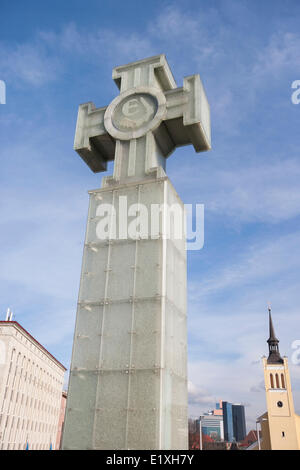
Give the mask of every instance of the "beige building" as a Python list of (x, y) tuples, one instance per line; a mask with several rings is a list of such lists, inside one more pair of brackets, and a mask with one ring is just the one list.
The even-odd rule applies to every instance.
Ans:
[(56, 440), (56, 444), (55, 448), (56, 450), (60, 450), (61, 449), (62, 435), (64, 424), (66, 408), (67, 395), (67, 391), (63, 391), (62, 394), (61, 400), (61, 404), (59, 420), (57, 434)]
[(268, 340), (269, 350), (269, 358), (263, 358), (264, 375), (266, 396), (267, 410), (258, 420), (261, 424), (262, 434), (261, 450), (300, 450), (300, 416), (295, 413), (293, 399), (289, 370), (287, 357), (281, 358), (278, 345), (279, 341), (275, 335), (270, 309), (269, 312), (270, 336)]
[(57, 360), (40, 344), (18, 323), (14, 321), (0, 321), (0, 450), (20, 450), (24, 449), (37, 450), (55, 448), (61, 405), (61, 401), (65, 367)]

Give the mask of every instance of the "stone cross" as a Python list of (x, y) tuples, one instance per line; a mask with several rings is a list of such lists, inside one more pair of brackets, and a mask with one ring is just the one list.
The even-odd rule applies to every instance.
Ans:
[(107, 161), (115, 160), (113, 177), (105, 177), (103, 186), (148, 178), (164, 173), (166, 159), (177, 146), (192, 144), (197, 153), (211, 149), (210, 130), (210, 117), (209, 106), (199, 74), (185, 77), (182, 88), (177, 88), (174, 78), (164, 55), (160, 55), (114, 68), (112, 76), (120, 91), (120, 95), (114, 99), (108, 107), (96, 108), (92, 101), (79, 106), (74, 148), (94, 173), (107, 170)]
[[(185, 77), (182, 88), (177, 88), (164, 54), (115, 68), (112, 75), (121, 94), (106, 108), (97, 108), (91, 103), (80, 105), (75, 138), (75, 149), (94, 172), (105, 171), (108, 160), (115, 160), (113, 176), (105, 177), (101, 188), (91, 191), (81, 276), (62, 449), (188, 449), (188, 438), (186, 291), (186, 242), (183, 230), (179, 238), (175, 232), (175, 215), (168, 220), (168, 208), (177, 207), (184, 217), (184, 205), (164, 171), (166, 159), (177, 146), (192, 144), (197, 152), (210, 149), (210, 119), (208, 103), (199, 75)], [(121, 227), (130, 217), (130, 210), (120, 208), (124, 199), (129, 202), (131, 209), (137, 206), (151, 216), (153, 204), (160, 208), (155, 236), (130, 235), (126, 225), (125, 236), (114, 236), (114, 227)], [(99, 236), (100, 210), (108, 206), (116, 216), (107, 218), (108, 236)]]

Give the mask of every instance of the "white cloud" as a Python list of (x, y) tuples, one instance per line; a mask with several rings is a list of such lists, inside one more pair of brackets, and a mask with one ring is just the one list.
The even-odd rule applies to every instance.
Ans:
[(266, 47), (258, 53), (257, 62), (253, 67), (253, 71), (258, 77), (267, 74), (272, 77), (272, 80), (278, 80), (281, 76), (281, 74), (291, 70), (295, 70), (299, 65), (300, 59), (300, 50), (299, 45), (300, 39), (300, 35), (290, 32), (284, 31), (280, 31), (272, 35)]
[[(300, 188), (299, 184), (300, 172), (300, 164), (298, 159), (287, 158), (287, 159), (272, 157), (272, 162), (268, 163), (270, 159), (262, 155), (257, 154), (255, 160), (251, 165), (239, 162), (226, 169), (224, 163), (215, 160), (203, 167), (202, 161), (195, 161), (192, 173), (189, 165), (172, 172), (172, 179), (181, 191), (188, 191), (189, 197), (194, 200), (197, 196), (198, 202), (205, 203), (206, 215), (214, 214), (222, 215), (223, 219), (230, 218), (239, 223), (253, 223), (257, 222), (272, 223), (278, 223), (296, 217), (300, 214)], [(201, 191), (199, 191), (199, 178), (201, 182)]]
[[(263, 282), (271, 281), (278, 277), (284, 279), (286, 273), (298, 272), (300, 268), (300, 232), (282, 236), (270, 241), (261, 242), (257, 242), (251, 246), (241, 255), (237, 256), (236, 260), (231, 259), (227, 265), (214, 270), (213, 274), (206, 273), (206, 279), (200, 283), (190, 283), (190, 290), (191, 300), (194, 301), (198, 298), (225, 289), (235, 289), (242, 286), (246, 286), (249, 288), (252, 284), (256, 285)], [(293, 256), (289, 255), (293, 252)]]
[(261, 414), (265, 411), (265, 395), (263, 390), (259, 393), (249, 390), (261, 382), (263, 375), (262, 365), (254, 367), (245, 366), (242, 360), (238, 362), (225, 361), (224, 362), (200, 360), (189, 363), (189, 379), (197, 385), (194, 386), (200, 389), (203, 387), (208, 390), (213, 390), (213, 396), (209, 395), (209, 400), (200, 402), (189, 401), (189, 414), (196, 417), (212, 408), (220, 400), (245, 404), (251, 403), (251, 406), (247, 405), (246, 414), (246, 419), (249, 426)]
[[(45, 294), (63, 299), (74, 299), (73, 291), (79, 278), (81, 251), (78, 239), (78, 230), (80, 223), (84, 224), (84, 206), (80, 211), (78, 206), (74, 207), (75, 200), (70, 193), (68, 198), (64, 190), (56, 190), (56, 194), (51, 194), (50, 199), (44, 197), (39, 200), (37, 193), (23, 190), (21, 201), (19, 192), (12, 191), (0, 191), (1, 200), (10, 200), (9, 208), (3, 208), (1, 215), (1, 227), (8, 234), (13, 231), (10, 238), (10, 249), (1, 252), (1, 268), (0, 277), (1, 281), (20, 283), (25, 288), (34, 291), (40, 295)], [(63, 264), (64, 268), (59, 267)]]
[(189, 381), (188, 384), (189, 403), (191, 406), (195, 405), (199, 406), (200, 405), (210, 405), (214, 404), (214, 397), (210, 395), (207, 391), (202, 388), (197, 387), (193, 382)]
[(115, 67), (117, 61), (132, 61), (136, 58), (144, 57), (153, 54), (153, 46), (150, 39), (146, 35), (142, 36), (133, 32), (116, 31), (116, 30), (103, 28), (93, 31), (80, 30), (75, 23), (69, 23), (59, 32), (40, 32), (38, 37), (49, 47), (53, 49), (60, 48), (60, 50), (77, 60), (91, 62), (96, 65), (100, 65), (104, 62), (109, 63), (113, 62)]
[(61, 68), (61, 64), (58, 58), (48, 53), (43, 44), (36, 41), (33, 42), (17, 44), (13, 46), (0, 43), (0, 66), (3, 75), (6, 80), (13, 80), (16, 85), (20, 85), (24, 82), (34, 86), (40, 86), (44, 84), (57, 79), (60, 74)]
[(265, 392), (265, 384), (263, 380), (261, 381), (260, 381), (258, 385), (255, 385), (250, 388), (250, 391), (255, 393), (259, 393), (262, 394), (262, 392)]

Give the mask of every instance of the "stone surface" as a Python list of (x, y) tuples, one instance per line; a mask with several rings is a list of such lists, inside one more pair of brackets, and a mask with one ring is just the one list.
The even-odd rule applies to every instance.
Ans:
[[(74, 148), (94, 172), (104, 171), (108, 160), (115, 160), (113, 175), (103, 179), (102, 189), (91, 191), (72, 358), (63, 444), (63, 449), (186, 449), (188, 445), (187, 414), (187, 373), (186, 288), (186, 253), (184, 232), (179, 238), (172, 223), (168, 232), (168, 208), (175, 204), (182, 209), (183, 204), (165, 173), (165, 160), (177, 146), (192, 144), (197, 152), (210, 149), (210, 131), (209, 108), (199, 75), (184, 78), (183, 88), (177, 88), (164, 54), (115, 68), (112, 76), (121, 92), (108, 107), (96, 109), (92, 102), (79, 106)], [(126, 211), (118, 211), (122, 197), (126, 199), (128, 207), (142, 206), (150, 213), (154, 203), (162, 206), (155, 236), (137, 234), (133, 237), (115, 237), (113, 232), (121, 226)], [(110, 218), (107, 238), (99, 239), (98, 232), (101, 209), (105, 204), (112, 208), (117, 218)]]
[(118, 209), (120, 197), (126, 196), (130, 204), (138, 202), (148, 207), (153, 203), (182, 203), (168, 179), (163, 178), (132, 185), (121, 185), (113, 190), (103, 189), (91, 193), (88, 226), (85, 245), (74, 344), (64, 440), (64, 448), (104, 449), (185, 449), (187, 445), (186, 321), (186, 265), (185, 240), (164, 239), (164, 213), (161, 214), (159, 230), (161, 234), (157, 239), (115, 240), (99, 241), (96, 236), (97, 210), (100, 195), (102, 203), (111, 204)]
[[(107, 179), (104, 184), (119, 182), (123, 180), (150, 176), (151, 170), (160, 166), (165, 168), (165, 159), (179, 146), (192, 144), (197, 152), (210, 150), (210, 116), (209, 107), (203, 86), (199, 75), (184, 77), (183, 88), (177, 88), (164, 54), (123, 66), (114, 68), (113, 77), (121, 93), (107, 108), (96, 108), (92, 102), (83, 104), (79, 108), (74, 148), (94, 172), (106, 171), (107, 161), (115, 160), (113, 180)], [(118, 113), (122, 112), (122, 105), (125, 113), (122, 118), (127, 118), (127, 131), (124, 126), (118, 127)], [(146, 111), (144, 115), (145, 121), (140, 120), (143, 107)], [(149, 107), (150, 114), (147, 114), (147, 106)], [(131, 106), (128, 105), (128, 100), (132, 101)], [(144, 105), (142, 100), (149, 104)]]

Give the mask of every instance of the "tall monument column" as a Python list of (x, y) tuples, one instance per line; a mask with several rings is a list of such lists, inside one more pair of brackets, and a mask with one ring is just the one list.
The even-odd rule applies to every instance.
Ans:
[[(197, 152), (210, 150), (210, 120), (208, 103), (199, 75), (185, 77), (182, 88), (177, 88), (164, 54), (114, 68), (113, 77), (121, 93), (107, 108), (97, 108), (90, 102), (79, 107), (74, 148), (94, 172), (105, 171), (108, 160), (115, 160), (113, 175), (103, 179), (102, 188), (90, 191), (90, 203), (84, 249), (63, 440), (62, 449), (188, 449), (187, 383), (186, 279), (186, 251), (184, 229), (178, 234), (178, 214), (184, 214), (183, 204), (165, 173), (165, 160), (177, 146), (192, 144)], [(180, 211), (170, 215), (170, 207)]]

